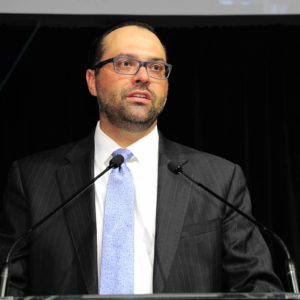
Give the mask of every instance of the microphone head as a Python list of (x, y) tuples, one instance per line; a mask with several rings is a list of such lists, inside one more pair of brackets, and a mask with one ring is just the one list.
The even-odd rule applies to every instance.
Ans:
[(110, 167), (115, 168), (117, 168), (121, 166), (124, 161), (124, 157), (121, 155), (119, 154), (115, 156), (110, 160), (109, 166), (110, 164)]
[(176, 174), (178, 174), (182, 172), (182, 165), (179, 164), (172, 161), (171, 161), (168, 163), (168, 167), (170, 171)]

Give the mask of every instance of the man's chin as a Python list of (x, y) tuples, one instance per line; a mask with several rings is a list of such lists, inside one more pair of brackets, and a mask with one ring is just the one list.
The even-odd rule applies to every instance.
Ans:
[(134, 109), (126, 111), (121, 112), (120, 119), (126, 122), (138, 124), (151, 124), (157, 118), (157, 114), (155, 113), (154, 109), (147, 109), (143, 108), (145, 109)]
[(147, 117), (138, 116), (134, 116), (130, 115), (132, 116), (127, 116), (126, 118), (122, 118), (122, 124), (120, 124), (121, 127), (130, 131), (139, 132), (149, 129), (155, 122), (156, 121), (156, 117), (151, 117), (147, 116)]
[(155, 122), (158, 116), (158, 112), (152, 107), (130, 107), (126, 106), (128, 107), (123, 107), (117, 111), (110, 109), (103, 110), (103, 112), (110, 121), (110, 123), (119, 128), (124, 129), (131, 132), (139, 132), (144, 131), (150, 128)]
[(154, 123), (155, 119), (151, 118), (132, 118), (124, 120), (126, 123), (138, 126), (150, 126)]

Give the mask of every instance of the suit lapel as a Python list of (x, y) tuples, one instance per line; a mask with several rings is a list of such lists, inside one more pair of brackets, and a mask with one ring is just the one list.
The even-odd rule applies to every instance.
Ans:
[[(78, 259), (83, 278), (87, 289), (87, 293), (91, 293), (96, 294), (98, 289), (97, 286), (97, 259), (96, 248), (97, 244), (96, 239), (96, 223), (94, 203), (94, 187), (90, 188), (66, 207), (64, 212), (69, 230)], [(93, 177), (94, 148), (93, 135), (90, 135), (88, 138), (79, 143), (67, 154), (66, 159), (70, 162), (57, 171), (58, 179), (62, 195), (62, 201), (64, 201), (73, 195), (82, 187), (88, 183)]]
[(191, 185), (180, 178), (180, 176), (173, 174), (168, 168), (168, 163), (171, 161), (182, 163), (187, 159), (181, 154), (176, 152), (176, 149), (172, 148), (172, 144), (160, 136), (159, 170), (158, 171), (158, 193), (157, 204), (156, 227), (155, 253), (153, 283), (153, 292), (158, 293), (163, 292), (164, 288), (172, 263), (174, 259), (182, 228), (185, 214), (191, 189)]

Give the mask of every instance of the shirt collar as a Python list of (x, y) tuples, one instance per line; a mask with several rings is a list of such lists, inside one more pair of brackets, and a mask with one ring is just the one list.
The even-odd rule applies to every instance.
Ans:
[(158, 155), (158, 146), (159, 138), (157, 126), (155, 126), (153, 130), (148, 134), (128, 147), (129, 150), (133, 153), (134, 157), (140, 164), (145, 165), (145, 166), (150, 164), (150, 166)]
[[(127, 147), (133, 154), (132, 161), (137, 161), (143, 165), (149, 165), (158, 155), (158, 144), (159, 138), (157, 126), (155, 126), (153, 130), (148, 134), (128, 147)], [(112, 156), (110, 155), (117, 149), (122, 148), (116, 142), (103, 132), (100, 126), (100, 122), (98, 121), (95, 132), (95, 138), (94, 136), (95, 144), (95, 163), (100, 169), (104, 167), (108, 166), (110, 160)]]

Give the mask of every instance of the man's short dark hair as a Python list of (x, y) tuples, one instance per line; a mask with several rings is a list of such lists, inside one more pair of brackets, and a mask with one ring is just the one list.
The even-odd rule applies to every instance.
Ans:
[[(143, 28), (148, 30), (153, 33), (157, 36), (157, 34), (154, 28), (150, 25), (146, 23), (138, 21), (130, 20), (128, 21), (124, 21), (111, 26), (104, 31), (105, 32), (95, 39), (91, 47), (90, 59), (89, 66), (90, 67), (94, 66), (96, 63), (100, 61), (105, 51), (104, 46), (104, 41), (105, 37), (115, 30), (116, 30), (123, 27), (130, 26), (135, 26)], [(163, 46), (165, 50), (165, 46), (163, 45)]]

